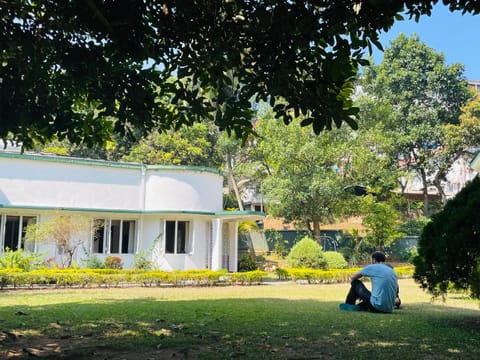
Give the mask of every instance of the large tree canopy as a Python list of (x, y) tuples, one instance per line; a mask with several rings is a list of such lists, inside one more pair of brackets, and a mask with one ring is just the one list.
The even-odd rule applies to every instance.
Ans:
[[(471, 91), (463, 76), (463, 66), (459, 64), (446, 65), (443, 54), (437, 53), (420, 40), (416, 34), (410, 38), (400, 34), (386, 51), (382, 63), (368, 68), (363, 79), (364, 91), (372, 97), (372, 101), (389, 104), (391, 110), (389, 115), (381, 121), (388, 125), (390, 136), (395, 139), (394, 155), (405, 173), (404, 179), (414, 172), (422, 182), (425, 217), (429, 215), (428, 188), (432, 184), (438, 187), (440, 193), (444, 194), (442, 187), (446, 174), (456, 158), (452, 156), (441, 159), (441, 155), (446, 155), (448, 151), (453, 151), (446, 145), (446, 131), (449, 127), (452, 132), (458, 123), (463, 107), (472, 96)], [(464, 144), (468, 147), (478, 144), (472, 135), (472, 142)], [(457, 158), (462, 152), (459, 150), (454, 153)]]
[[(205, 117), (213, 118), (220, 128), (244, 136), (251, 132), (251, 101), (267, 100), (275, 106), (276, 115), (289, 124), (293, 114), (304, 114), (304, 125), (312, 125), (316, 133), (346, 123), (355, 128), (357, 112), (350, 99), (358, 66), (366, 63), (365, 50), (378, 45), (379, 30), (388, 30), (404, 10), (411, 16), (430, 15), (431, 8), (438, 0), (399, 1), (357, 0), (320, 1), (182, 0), (116, 0), (23, 0), (11, 1), (0, 1), (0, 138), (20, 141), (29, 148), (34, 140), (45, 141), (53, 137), (89, 144), (101, 143), (113, 133), (129, 134), (135, 129), (169, 128), (191, 123)], [(479, 13), (480, 3), (471, 0), (443, 0), (451, 9)]]

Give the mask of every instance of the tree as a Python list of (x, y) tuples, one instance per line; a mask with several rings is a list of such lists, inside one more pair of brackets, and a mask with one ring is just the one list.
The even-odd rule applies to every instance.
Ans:
[(368, 243), (376, 247), (377, 250), (384, 251), (384, 247), (389, 245), (404, 234), (398, 230), (400, 216), (397, 210), (387, 201), (378, 202), (374, 200), (372, 196), (370, 196), (366, 199), (364, 207), (365, 215), (362, 220), (362, 224), (366, 226), (368, 230), (367, 231), (366, 239)]
[(218, 133), (216, 128), (210, 123), (203, 122), (193, 124), (190, 126), (183, 126), (176, 130), (172, 129), (162, 132), (154, 131), (139, 140), (138, 143), (132, 146), (127, 154), (122, 157), (122, 160), (133, 162), (138, 162), (147, 164), (168, 165), (205, 166), (215, 168), (219, 168), (223, 162), (218, 147)]
[(456, 289), (471, 290), (473, 297), (480, 298), (479, 284), (480, 274), (480, 219), (477, 212), (480, 205), (480, 178), (476, 177), (452, 199), (448, 201), (442, 211), (434, 215), (423, 231), (419, 241), (418, 256), (414, 259), (415, 269), (414, 278), (425, 289), (436, 295), (445, 294), (453, 284)]
[(256, 129), (260, 137), (254, 145), (258, 163), (253, 162), (253, 167), (264, 176), (261, 186), (261, 192), (265, 199), (266, 208), (271, 215), (285, 218), (288, 222), (295, 222), (311, 230), (315, 239), (320, 240), (320, 224), (328, 224), (341, 215), (345, 200), (353, 196), (343, 189), (348, 183), (340, 172), (342, 148), (348, 134), (340, 131), (323, 133), (317, 136), (308, 128), (302, 128), (298, 119), (286, 128), (278, 119), (265, 117), (257, 122)]
[(91, 219), (79, 216), (74, 217), (65, 215), (56, 215), (50, 220), (41, 222), (27, 226), (25, 236), (26, 242), (34, 242), (38, 244), (51, 244), (55, 245), (57, 249), (57, 253), (60, 257), (62, 262), (62, 267), (71, 267), (77, 248), (91, 240), (91, 234), (95, 234), (95, 227), (100, 226), (100, 223), (93, 223)]
[(239, 184), (235, 171), (238, 165), (244, 160), (242, 152), (242, 142), (235, 136), (227, 136), (223, 133), (219, 134), (218, 149), (219, 153), (224, 154), (224, 171), (227, 181), (227, 196), (233, 192), (236, 201), (237, 207), (240, 211), (244, 210), (243, 202), (241, 196)]
[(359, 188), (381, 199), (387, 198), (396, 184), (397, 174), (395, 164), (388, 155), (390, 144), (389, 139), (384, 138), (379, 128), (360, 121), (361, 129), (354, 131), (347, 128), (315, 135), (312, 130), (301, 126), (302, 119), (297, 119), (286, 128), (271, 112), (266, 111), (256, 120), (255, 129), (259, 136), (249, 143), (246, 167), (250, 169), (249, 178), (261, 185), (261, 192), (265, 199), (266, 208), (271, 215), (282, 217), (312, 231), (314, 238), (320, 241), (320, 229), (322, 225), (331, 223), (344, 216), (361, 214), (361, 199), (354, 194), (351, 189)]
[(439, 168), (435, 158), (436, 154), (445, 151), (445, 135), (446, 125), (458, 123), (462, 107), (472, 97), (467, 83), (463, 78), (463, 66), (459, 64), (445, 65), (443, 54), (436, 53), (419, 40), (417, 35), (408, 38), (402, 34), (385, 51), (383, 62), (379, 65), (367, 70), (363, 83), (365, 90), (383, 101), (387, 101), (391, 104), (392, 116), (387, 119), (390, 125), (390, 136), (396, 140), (396, 160), (401, 164), (406, 174), (413, 172), (421, 179), (423, 185), (424, 211), (425, 216), (429, 216), (428, 187), (433, 184), (438, 172), (442, 172), (445, 168)]
[[(290, 123), (294, 115), (304, 114), (304, 125), (311, 125), (316, 133), (346, 123), (353, 127), (358, 110), (352, 104), (353, 81), (359, 66), (369, 63), (363, 50), (381, 46), (378, 41), (380, 31), (389, 29), (405, 8), (409, 16), (430, 15), (432, 7), (439, 0), (389, 1), (346, 0), (315, 2), (295, 1), (199, 0), (185, 1), (143, 0), (107, 1), (22, 0), (18, 1), (3, 1), (0, 13), (1, 74), (0, 91), (0, 138), (20, 142), (28, 149), (36, 140), (43, 142), (56, 137), (60, 140), (67, 138), (73, 143), (103, 144), (113, 133), (131, 135), (137, 129), (143, 132), (153, 129), (169, 129), (211, 117), (221, 129), (245, 139), (252, 130), (250, 100), (271, 102), (277, 116)], [(443, 0), (451, 9), (479, 13), (479, 2), (468, 0)]]
[(462, 158), (467, 162), (471, 160), (475, 154), (475, 150), (480, 142), (480, 95), (477, 95), (462, 108), (462, 113), (459, 118), (459, 122), (445, 125), (441, 151), (434, 153), (433, 162), (437, 169), (433, 182), (445, 200), (445, 192), (443, 191), (442, 184), (445, 180), (448, 173), (455, 161)]

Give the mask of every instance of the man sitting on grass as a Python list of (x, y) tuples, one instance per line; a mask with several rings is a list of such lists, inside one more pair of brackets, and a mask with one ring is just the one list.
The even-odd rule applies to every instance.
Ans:
[[(378, 251), (373, 253), (371, 257), (372, 263), (364, 267), (358, 272), (351, 276), (351, 287), (345, 302), (350, 305), (355, 305), (358, 298), (361, 301), (357, 304), (360, 310), (380, 313), (391, 313), (396, 305), (400, 303), (398, 296), (398, 285), (397, 276), (392, 267), (385, 264), (385, 255)], [(363, 283), (359, 280), (363, 276), (371, 278), (371, 292), (367, 289)]]

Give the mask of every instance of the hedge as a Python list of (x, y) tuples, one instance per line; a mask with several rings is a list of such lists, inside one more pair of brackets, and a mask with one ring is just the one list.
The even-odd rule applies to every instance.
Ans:
[[(309, 283), (335, 283), (350, 282), (350, 276), (361, 269), (359, 268), (324, 270), (301, 268), (290, 268), (286, 269), (282, 268), (277, 268), (275, 272), (279, 279), (284, 280), (301, 281), (305, 281)], [(414, 270), (414, 266), (404, 266), (395, 268), (398, 278), (408, 278), (412, 277)]]
[(107, 287), (130, 286), (156, 287), (163, 286), (210, 286), (226, 284), (248, 284), (261, 283), (268, 273), (261, 271), (256, 271), (236, 273), (229, 273), (225, 271), (200, 270), (174, 271), (169, 272), (165, 271), (98, 269), (45, 269), (26, 272), (18, 269), (1, 269), (0, 274), (0, 289), (15, 288), (52, 287), (56, 288), (67, 287)]
[[(18, 288), (51, 287), (55, 288), (68, 287), (108, 287), (131, 286), (153, 287), (168, 286), (205, 286), (228, 285), (246, 285), (259, 284), (268, 276), (267, 272), (258, 270), (246, 272), (238, 272), (230, 273), (226, 271), (198, 270), (176, 271), (165, 271), (101, 269), (43, 269), (26, 272), (19, 269), (1, 269), (0, 274), (0, 289), (11, 288)], [(349, 282), (351, 275), (359, 270), (360, 268), (328, 270), (321, 270), (302, 268), (278, 268), (274, 271), (280, 280), (305, 281), (309, 283), (332, 283)], [(414, 269), (413, 265), (394, 268), (399, 278), (407, 278), (412, 277)]]

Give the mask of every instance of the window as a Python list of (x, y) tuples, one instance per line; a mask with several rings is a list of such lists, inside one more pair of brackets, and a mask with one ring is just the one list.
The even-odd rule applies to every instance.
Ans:
[(5, 252), (6, 249), (14, 250), (23, 249), (30, 251), (34, 251), (34, 244), (25, 244), (25, 231), (27, 226), (33, 224), (37, 222), (37, 216), (22, 216), (4, 215), (0, 217), (0, 240), (3, 244), (2, 248)]
[(185, 221), (166, 221), (165, 226), (165, 247), (166, 253), (175, 254), (184, 254), (190, 252), (190, 246), (189, 233), (190, 223)]
[(93, 250), (94, 253), (103, 253), (107, 252), (113, 254), (126, 254), (135, 252), (135, 246), (136, 220), (125, 220), (111, 219), (107, 220), (97, 219), (94, 222), (94, 227)]
[(94, 222), (93, 246), (93, 252), (96, 253), (104, 253), (105, 249), (105, 241), (106, 237), (105, 230), (105, 220), (96, 219)]

